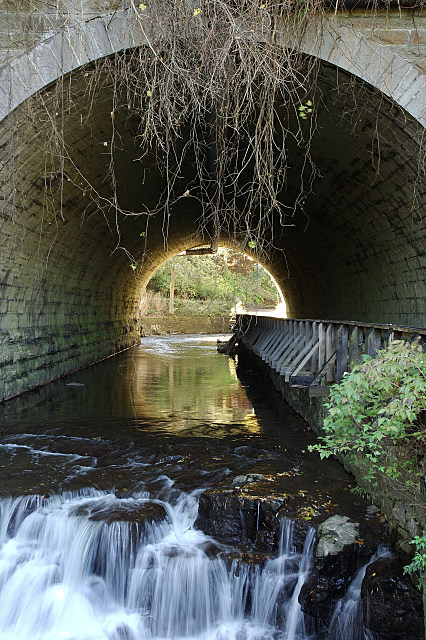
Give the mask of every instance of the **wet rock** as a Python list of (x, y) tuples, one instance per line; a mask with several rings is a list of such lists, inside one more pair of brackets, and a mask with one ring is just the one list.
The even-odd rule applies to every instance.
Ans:
[(126, 502), (124, 501), (106, 505), (100, 505), (87, 503), (79, 508), (74, 515), (86, 515), (90, 521), (104, 522), (108, 524), (115, 522), (125, 522), (137, 524), (143, 529), (147, 523), (157, 523), (167, 519), (167, 513), (163, 505), (152, 502), (141, 503), (139, 502)]
[[(281, 520), (286, 514), (285, 506), (286, 502), (276, 497), (271, 498), (242, 496), (225, 490), (220, 492), (206, 492), (200, 497), (198, 517), (194, 526), (208, 535), (219, 539), (224, 542), (254, 547), (260, 551), (277, 551), (279, 544), (279, 535)], [(302, 550), (309, 525), (305, 520), (294, 521), (294, 530), (293, 543), (298, 551)]]
[(157, 523), (167, 519), (167, 513), (165, 509), (162, 505), (154, 503), (144, 503), (146, 504), (133, 506), (125, 505), (119, 505), (105, 512), (100, 511), (91, 514), (89, 519), (95, 521), (103, 521), (109, 524), (113, 522), (124, 521), (138, 524), (144, 527), (147, 522), (152, 523)]
[(367, 552), (363, 549), (353, 551), (352, 546), (336, 555), (331, 555), (321, 558), (316, 558), (315, 564), (309, 577), (302, 588), (299, 600), (303, 611), (317, 620), (320, 626), (327, 628), (337, 603), (345, 594), (352, 580), (358, 569), (369, 558), (363, 557)]
[(358, 570), (370, 559), (376, 548), (363, 544), (359, 537), (359, 524), (351, 521), (345, 516), (336, 515), (329, 518), (319, 525), (318, 532), (319, 539), (316, 550), (314, 566), (310, 576), (302, 588), (299, 600), (304, 612), (316, 619), (321, 629), (327, 629), (337, 603), (345, 594)]
[(235, 549), (224, 551), (218, 555), (220, 558), (226, 562), (228, 571), (229, 570), (233, 569), (235, 575), (239, 575), (239, 572), (242, 566), (252, 565), (255, 566), (263, 567), (270, 558), (270, 554), (257, 551), (246, 551), (240, 552)]
[(249, 542), (254, 543), (257, 529), (257, 504), (253, 501), (241, 499), (237, 495), (216, 493), (204, 493), (200, 498), (198, 516), (194, 526), (207, 534), (226, 542), (241, 543), (245, 544)]
[(207, 541), (199, 545), (199, 548), (203, 550), (206, 555), (211, 559), (215, 559), (219, 557), (223, 557), (224, 553), (225, 553), (222, 545), (220, 545), (215, 542), (211, 540), (207, 540)]
[(319, 525), (318, 529), (319, 539), (316, 551), (317, 558), (326, 557), (329, 555), (336, 555), (342, 551), (345, 547), (354, 545), (359, 535), (359, 524), (350, 521), (347, 516), (336, 515), (329, 518)]
[(232, 483), (234, 487), (241, 487), (247, 484), (259, 482), (264, 481), (266, 478), (262, 474), (253, 473), (252, 474), (236, 476), (233, 480)]
[(368, 505), (366, 509), (366, 515), (369, 516), (375, 515), (380, 512), (380, 510), (378, 506), (374, 505)]
[(364, 619), (366, 628), (370, 631), (387, 640), (424, 640), (423, 608), (421, 594), (403, 574), (401, 566), (395, 558), (391, 557), (378, 559), (368, 567), (362, 586), (361, 595), (363, 601)]
[(247, 481), (247, 476), (245, 475), (239, 475), (241, 476), (237, 476), (233, 479), (232, 484), (235, 487), (243, 486)]
[(261, 529), (257, 531), (255, 543), (255, 548), (264, 551), (273, 551), (276, 547), (276, 532), (269, 530)]

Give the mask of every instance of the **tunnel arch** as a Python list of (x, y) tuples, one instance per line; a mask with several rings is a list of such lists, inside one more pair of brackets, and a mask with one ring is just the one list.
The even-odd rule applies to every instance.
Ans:
[[(10, 162), (3, 166), (4, 207), (1, 216), (1, 380), (0, 399), (8, 398), (140, 341), (138, 299), (153, 270), (173, 254), (206, 241), (197, 224), (201, 212), (194, 197), (182, 197), (174, 204), (166, 240), (163, 217), (127, 215), (118, 222), (112, 207), (100, 213), (89, 189), (75, 182), (79, 175), (58, 171), (53, 149), (46, 150), (57, 98), (54, 84), (24, 100), (0, 122), (0, 142)], [(366, 84), (326, 61), (318, 70), (318, 132), (312, 141), (312, 154), (322, 174), (302, 213), (295, 214), (292, 226), (284, 230), (276, 223), (272, 245), (263, 263), (285, 293), (289, 316), (304, 318), (340, 319), (424, 326), (425, 271), (422, 202), (413, 201), (418, 197), (419, 162), (423, 131), (418, 120)], [(104, 179), (109, 166), (104, 144), (110, 133), (111, 93), (107, 86), (100, 91), (91, 115), (85, 109), (87, 66), (65, 77), (59, 76), (60, 89), (72, 96), (72, 106), (64, 122), (64, 133), (73, 166), (84, 168), (102, 199), (111, 197)], [(133, 162), (139, 154), (133, 143), (134, 128), (124, 113), (116, 123), (123, 141), (115, 173), (124, 210), (137, 211), (142, 199), (147, 211), (161, 187), (162, 176), (149, 157), (143, 166)], [(295, 177), (289, 172), (289, 199), (297, 188)], [(381, 154), (372, 153), (372, 143), (379, 136)], [(296, 171), (298, 159), (296, 147), (290, 149)], [(220, 244), (230, 243), (230, 237), (221, 235)], [(130, 266), (133, 259), (139, 262), (135, 272)], [(190, 174), (191, 160), (182, 169)], [(360, 108), (366, 94), (370, 99)]]
[[(387, 12), (375, 14), (370, 25), (365, 19), (365, 11), (355, 12), (340, 11), (319, 16), (309, 24), (301, 41), (290, 43), (295, 49), (329, 63), (372, 85), (400, 106), (426, 127), (425, 84), (425, 74), (418, 56), (406, 52), (407, 47), (390, 46), (394, 30), (405, 30), (408, 43), (419, 41), (418, 24), (420, 12), (408, 11), (410, 23), (402, 22), (389, 26)], [(141, 26), (140, 20), (135, 12), (127, 8), (84, 18), (84, 16), (43, 39), (29, 51), (13, 57), (0, 70), (0, 121), (28, 98), (60, 78), (89, 63), (122, 51), (147, 44), (147, 34)], [(283, 32), (276, 25), (276, 38), (284, 47), (290, 44), (283, 39)], [(148, 34), (149, 38), (155, 38), (155, 31)]]

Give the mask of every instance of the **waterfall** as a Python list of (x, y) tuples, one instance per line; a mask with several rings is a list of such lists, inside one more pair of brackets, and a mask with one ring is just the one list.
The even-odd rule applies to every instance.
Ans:
[(362, 640), (366, 640), (366, 632), (364, 627), (362, 601), (361, 598), (361, 590), (366, 571), (369, 565), (376, 561), (380, 557), (385, 557), (390, 555), (390, 551), (380, 546), (378, 550), (367, 563), (360, 568), (353, 579), (345, 595), (337, 604), (330, 623), (329, 629), (328, 640)]
[(297, 581), (290, 600), (288, 608), (286, 630), (286, 640), (296, 640), (297, 637), (305, 637), (304, 619), (298, 599), (303, 585), (309, 574), (310, 567), (312, 562), (313, 549), (315, 538), (315, 531), (311, 528), (308, 532), (305, 542), (297, 576)]
[[(309, 529), (301, 555), (293, 544), (294, 522), (283, 518), (281, 523), (278, 555), (261, 564), (245, 562), (240, 558), (230, 560), (231, 549), (192, 527), (197, 515), (199, 493), (174, 495), (168, 500), (154, 500), (144, 493), (120, 499), (111, 493), (91, 489), (47, 498), (38, 496), (4, 499), (0, 505), (0, 640), (161, 640), (190, 638), (194, 640), (314, 640), (316, 633), (308, 633), (298, 598), (313, 561), (314, 529)], [(380, 550), (355, 576), (344, 598), (337, 604), (326, 640), (366, 640), (362, 617), (361, 588), (367, 566), (387, 551)], [(152, 521), (111, 518), (111, 514), (143, 511), (147, 505), (159, 508), (161, 516)]]
[(315, 539), (315, 531), (311, 528), (308, 532), (301, 557), (297, 554), (293, 544), (293, 536), (294, 522), (282, 518), (280, 535), (279, 554), (277, 558), (269, 560), (263, 569), (257, 570), (253, 594), (252, 617), (264, 624), (273, 624), (282, 628), (284, 640), (295, 640), (306, 637), (304, 630), (304, 617), (298, 600), (302, 586), (308, 575), (312, 563), (313, 547)]
[[(30, 497), (3, 500), (1, 507), (0, 532), (0, 640), (137, 640), (187, 638), (202, 640), (304, 640), (303, 616), (297, 599), (311, 562), (314, 531), (308, 534), (302, 554), (298, 554), (293, 545), (293, 522), (282, 520), (278, 556), (257, 567), (239, 560), (228, 561), (229, 549), (192, 527), (197, 513), (197, 496), (184, 494), (172, 502), (149, 499), (145, 494), (119, 500), (114, 494), (92, 489), (48, 498)], [(142, 506), (149, 502), (161, 505), (165, 515), (161, 521), (142, 524), (108, 519), (108, 512)]]

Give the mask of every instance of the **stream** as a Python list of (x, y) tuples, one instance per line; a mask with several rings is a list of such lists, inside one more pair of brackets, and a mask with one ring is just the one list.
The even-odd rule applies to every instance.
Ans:
[[(252, 640), (385, 640), (383, 635), (365, 626), (361, 591), (366, 572), (393, 555), (390, 538), (381, 514), (369, 511), (367, 502), (351, 492), (353, 480), (334, 459), (321, 461), (306, 448), (316, 440), (306, 423), (281, 402), (253, 371), (238, 372), (236, 361), (216, 353), (216, 336), (168, 336), (142, 339), (142, 344), (0, 406), (0, 640), (143, 640), (147, 639)], [(351, 548), (350, 574), (338, 581), (323, 621), (306, 603), (316, 588), (306, 588), (319, 566), (315, 554), (318, 524), (336, 514), (343, 514), (361, 527), (359, 537)], [(402, 635), (401, 639), (416, 640), (420, 635)]]

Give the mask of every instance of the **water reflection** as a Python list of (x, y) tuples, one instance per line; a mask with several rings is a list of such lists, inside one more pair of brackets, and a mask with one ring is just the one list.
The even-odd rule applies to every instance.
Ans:
[[(224, 360), (216, 351), (212, 342), (200, 342), (195, 338), (187, 338), (177, 342), (175, 338), (147, 339), (133, 354), (132, 360), (124, 361), (120, 368), (120, 372), (128, 384), (131, 409), (135, 418), (148, 418), (154, 422), (168, 420), (169, 431), (176, 432), (191, 428), (191, 435), (196, 435), (193, 428), (194, 423), (207, 422), (220, 425), (242, 423), (253, 431), (259, 432), (261, 427), (253, 413), (252, 405), (237, 378), (235, 364), (232, 360), (227, 360), (225, 366)], [(155, 359), (150, 358), (153, 345), (155, 350)], [(209, 432), (205, 430), (202, 435), (209, 436)]]
[(199, 336), (148, 337), (139, 346), (0, 406), (0, 495), (40, 494), (45, 495), (94, 487), (122, 497), (148, 492), (153, 497), (164, 497), (164, 491), (199, 492), (212, 487), (234, 491), (236, 479), (251, 473), (261, 480), (247, 486), (247, 495), (275, 495), (285, 500), (291, 513), (318, 514), (331, 512), (344, 502), (347, 515), (359, 509), (348, 503), (350, 478), (335, 460), (320, 461), (318, 455), (309, 453), (307, 446), (315, 441), (315, 436), (286, 404), (271, 402), (270, 392), (255, 371), (236, 372), (234, 361), (216, 352), (216, 338), (205, 339)]
[[(153, 431), (158, 430), (172, 434), (190, 429), (193, 436), (201, 429), (193, 430), (194, 423), (224, 424), (242, 424), (253, 432), (259, 432), (261, 427), (253, 413), (252, 405), (237, 378), (234, 361), (223, 358), (215, 349), (216, 337), (171, 336), (144, 339), (141, 345), (7, 403), (0, 407), (0, 427), (9, 430), (15, 425), (42, 423), (46, 427), (63, 423), (77, 422), (106, 423), (119, 420), (136, 422)], [(210, 436), (210, 430), (205, 428), (201, 435)]]

